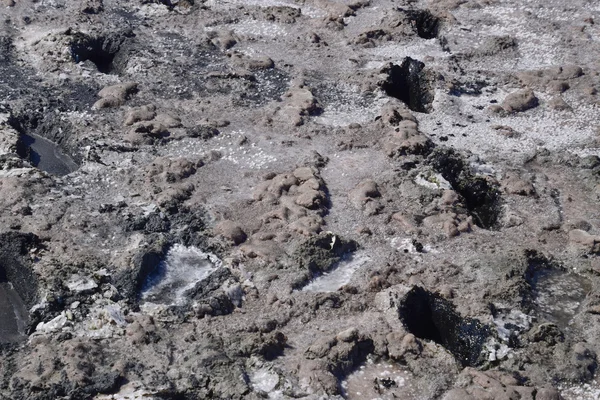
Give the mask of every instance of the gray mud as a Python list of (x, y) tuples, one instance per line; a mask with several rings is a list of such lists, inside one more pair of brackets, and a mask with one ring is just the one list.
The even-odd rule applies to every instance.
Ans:
[(15, 399), (364, 399), (449, 400), (458, 399), (585, 400), (599, 397), (598, 356), (600, 349), (600, 91), (600, 6), (587, 0), (440, 0), (250, 0), (84, 0), (0, 0), (0, 398)]

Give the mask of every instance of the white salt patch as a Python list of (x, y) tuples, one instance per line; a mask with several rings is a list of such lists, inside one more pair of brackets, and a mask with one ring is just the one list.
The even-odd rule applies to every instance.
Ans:
[(372, 120), (371, 116), (362, 109), (346, 110), (338, 110), (328, 107), (322, 114), (315, 118), (314, 117), (315, 122), (323, 125), (344, 127), (349, 125), (352, 123), (358, 123), (360, 124), (368, 122)]
[(335, 88), (339, 90), (336, 94), (335, 98), (328, 101), (322, 114), (317, 117), (314, 117), (314, 121), (320, 124), (331, 126), (347, 126), (352, 123), (364, 124), (373, 121), (378, 115), (381, 108), (390, 100), (380, 92), (374, 99), (368, 101), (368, 108), (365, 103), (364, 95), (358, 87), (341, 83)]
[(62, 329), (66, 325), (68, 321), (64, 310), (62, 313), (53, 319), (45, 323), (41, 321), (36, 327), (36, 332), (47, 333), (56, 332)]
[(80, 337), (109, 338), (123, 334), (123, 329), (127, 324), (126, 320), (120, 305), (104, 301), (109, 304), (94, 306), (81, 324), (76, 325), (75, 334)]
[(12, 168), (14, 169), (6, 170), (0, 170), (0, 177), (21, 177), (26, 175), (33, 176), (42, 177), (42, 172), (38, 170), (35, 168)]
[(288, 36), (288, 31), (280, 24), (261, 21), (245, 21), (241, 23), (230, 25), (236, 34), (253, 37), (260, 37), (279, 38)]
[(415, 179), (415, 183), (419, 185), (432, 189), (452, 189), (451, 184), (445, 179), (444, 179), (442, 175), (438, 173), (432, 173), (426, 174), (420, 173)]
[(488, 352), (488, 360), (491, 361), (501, 360), (510, 355), (510, 348), (506, 344), (502, 344), (498, 343), (495, 339), (491, 339), (485, 346)]
[(429, 244), (423, 245), (423, 249), (419, 252), (413, 242), (413, 239), (409, 238), (395, 237), (390, 240), (390, 246), (399, 251), (410, 254), (435, 253), (437, 253), (437, 250), (434, 250)]
[(349, 283), (354, 273), (368, 262), (371, 259), (365, 255), (355, 255), (350, 259), (341, 261), (335, 269), (318, 277), (302, 289), (303, 291), (316, 292), (333, 292), (338, 290), (345, 285)]
[[(441, 90), (436, 90), (432, 113), (419, 121), (421, 130), (429, 135), (444, 136), (448, 139), (446, 145), (461, 149), (467, 149), (485, 159), (490, 156), (512, 159), (516, 158), (529, 159), (538, 149), (543, 147), (553, 151), (579, 148), (595, 135), (589, 121), (597, 119), (599, 110), (574, 100), (567, 99), (576, 111), (567, 115), (548, 109), (546, 103), (549, 99), (543, 93), (537, 92), (541, 105), (531, 110), (506, 117), (487, 115), (485, 121), (482, 115), (474, 112), (474, 107), (487, 107), (492, 99), (500, 102), (514, 90), (500, 91), (493, 94), (484, 93), (478, 96), (451, 96)], [(495, 125), (507, 125), (523, 135), (518, 138), (507, 138), (499, 134), (491, 127)], [(476, 114), (478, 118), (458, 124), (455, 116), (461, 113), (465, 115)]]
[[(273, 155), (269, 154), (255, 143), (244, 145), (238, 145), (239, 141), (246, 135), (251, 136), (246, 131), (237, 130), (219, 135), (211, 140), (214, 147), (207, 149), (201, 141), (190, 139), (185, 139), (173, 144), (165, 154), (171, 157), (175, 156), (191, 158), (203, 156), (209, 151), (217, 151), (222, 155), (221, 159), (228, 161), (242, 168), (249, 169), (263, 169), (268, 167), (279, 159)], [(252, 136), (257, 136), (253, 132)]]
[(590, 384), (585, 384), (570, 386), (560, 386), (559, 389), (564, 400), (595, 400), (600, 399), (600, 385), (598, 382), (594, 382)]
[(583, 158), (589, 156), (596, 156), (600, 157), (600, 148), (586, 148), (582, 149), (568, 149), (567, 151), (578, 156), (578, 157)]
[(77, 275), (73, 275), (67, 285), (70, 291), (78, 293), (95, 289), (99, 286), (97, 284), (91, 277)]
[(118, 392), (114, 394), (102, 395), (97, 395), (93, 400), (155, 400), (160, 398), (159, 395), (154, 396), (155, 393), (141, 387), (141, 383), (137, 382), (131, 382), (122, 386)]
[(165, 16), (170, 12), (168, 7), (161, 4), (146, 4), (141, 7), (136, 14), (142, 18), (149, 18)]
[(531, 326), (532, 317), (524, 313), (519, 310), (506, 308), (499, 311), (493, 321), (497, 328), (499, 338), (505, 342), (508, 342), (511, 336), (526, 330)]
[(475, 162), (470, 164), (471, 169), (476, 175), (485, 176), (489, 176), (494, 177), (496, 176), (496, 172), (494, 168), (492, 166), (480, 163), (475, 163)]
[[(475, 39), (487, 36), (489, 32), (494, 32), (494, 36), (509, 35), (517, 39), (519, 48), (519, 58), (515, 60), (506, 58), (499, 61), (504, 68), (512, 68), (527, 69), (559, 64), (564, 61), (565, 55), (559, 51), (559, 35), (546, 33), (531, 29), (531, 19), (522, 17), (528, 7), (512, 7), (501, 5), (482, 8), (481, 13), (481, 18), (485, 18), (486, 23), (469, 26), (469, 33), (464, 38), (470, 47), (476, 47), (473, 43)], [(459, 21), (468, 20), (472, 18), (472, 10), (459, 10), (454, 14)], [(528, 10), (538, 15), (544, 8), (537, 7)], [(552, 13), (552, 20), (558, 20), (559, 13)], [(496, 65), (491, 66), (487, 64), (487, 69), (498, 69)]]
[(186, 247), (182, 245), (176, 244), (169, 251), (166, 256), (164, 261), (158, 266), (158, 274), (150, 278), (142, 295), (142, 299), (148, 302), (172, 305), (181, 304), (186, 301), (185, 294), (188, 290), (192, 289), (197, 283), (205, 279), (221, 265), (221, 261), (214, 254), (206, 253), (195, 247)]
[(268, 369), (264, 368), (255, 372), (250, 378), (253, 387), (258, 390), (268, 393), (272, 392), (276, 389), (279, 384), (280, 379), (278, 374)]
[(302, 15), (312, 18), (323, 18), (328, 14), (323, 10), (305, 5), (300, 5), (292, 1), (264, 0), (208, 0), (204, 4), (209, 7), (215, 7), (215, 6), (232, 8), (239, 5), (260, 7), (283, 6), (294, 7), (292, 8), (300, 9)]

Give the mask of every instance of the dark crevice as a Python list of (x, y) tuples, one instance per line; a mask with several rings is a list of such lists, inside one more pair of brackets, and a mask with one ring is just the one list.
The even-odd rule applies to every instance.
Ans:
[(431, 293), (420, 287), (414, 287), (407, 295), (399, 309), (399, 317), (408, 330), (418, 338), (433, 341), (441, 345), (454, 355), (459, 363), (463, 366), (474, 366), (482, 363), (481, 353), (485, 342), (490, 335), (490, 330), (478, 320), (464, 317), (455, 311), (454, 305), (437, 294)]
[(164, 265), (162, 262), (168, 250), (168, 246), (164, 245), (164, 247), (159, 247), (155, 248), (150, 251), (139, 254), (139, 258), (136, 259), (136, 264), (139, 268), (135, 278), (135, 295), (137, 300), (141, 299), (142, 290), (152, 282), (160, 280), (165, 276), (166, 272)]
[(157, 236), (150, 236), (146, 249), (141, 251), (135, 255), (132, 261), (133, 268), (115, 277), (113, 284), (118, 288), (123, 297), (133, 303), (137, 303), (141, 298), (141, 292), (150, 279), (160, 273), (160, 265), (170, 246), (168, 242), (162, 240)]
[(454, 149), (443, 147), (438, 147), (432, 153), (429, 158), (430, 164), (451, 184), (452, 188), (464, 198), (466, 208), (478, 226), (487, 229), (493, 229), (497, 224), (501, 211), (501, 197), (497, 185), (484, 177), (476, 175), (472, 173), (468, 164)]
[(126, 39), (133, 36), (132, 32), (119, 33), (93, 37), (77, 32), (72, 34), (73, 39), (71, 41), (70, 50), (73, 61), (77, 63), (88, 61), (92, 62), (96, 67), (99, 72), (106, 74), (119, 74), (122, 70), (124, 66), (124, 60), (119, 57), (119, 53)]
[(13, 50), (14, 48), (13, 43), (11, 38), (4, 36), (0, 36), (0, 65), (5, 64), (9, 64), (12, 60)]
[(385, 93), (390, 96), (398, 99), (405, 103), (411, 110), (416, 112), (429, 113), (434, 97), (430, 82), (424, 70), (426, 64), (407, 56), (400, 65), (390, 64), (381, 71), (388, 77), (380, 83), (380, 86)]
[(553, 200), (556, 207), (558, 211), (559, 219), (559, 224), (562, 225), (564, 221), (564, 214), (563, 207), (561, 203), (560, 195), (560, 191), (558, 189), (554, 188), (550, 191), (550, 195)]
[(440, 23), (439, 19), (435, 16), (428, 10), (402, 10), (409, 18), (414, 25), (417, 31), (418, 36), (425, 39), (432, 39), (437, 37), (439, 33), (440, 29)]
[(31, 136), (24, 134), (20, 134), (19, 139), (17, 143), (17, 154), (22, 158), (28, 161), (36, 168), (39, 163), (40, 159), (40, 155), (34, 150), (31, 147), (35, 140)]

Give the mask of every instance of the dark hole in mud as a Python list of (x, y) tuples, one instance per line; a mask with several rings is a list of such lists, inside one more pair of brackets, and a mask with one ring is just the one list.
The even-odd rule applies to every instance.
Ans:
[(173, 0), (175, 1), (169, 0), (159, 0), (158, 2), (166, 6), (171, 10), (178, 6), (184, 5), (185, 6), (190, 6), (194, 4), (194, 0), (182, 0), (184, 1), (178, 0)]
[(105, 50), (102, 47), (102, 41), (98, 39), (93, 39), (86, 42), (77, 44), (71, 46), (71, 52), (73, 60), (77, 63), (86, 61), (88, 60), (95, 64), (99, 72), (107, 74), (111, 72), (113, 67), (112, 64), (115, 54)]
[(473, 366), (480, 363), (480, 357), (483, 346), (490, 333), (490, 329), (477, 320), (463, 317), (455, 311), (454, 305), (436, 294), (427, 291), (420, 287), (414, 287), (407, 295), (399, 309), (400, 318), (408, 330), (417, 337), (422, 339), (431, 340), (445, 347), (464, 366)]
[(390, 96), (398, 99), (405, 103), (412, 111), (426, 113), (430, 112), (430, 106), (434, 99), (433, 92), (424, 71), (425, 64), (407, 56), (400, 65), (390, 64), (381, 71), (388, 76), (380, 85), (386, 94)]
[(570, 273), (555, 263), (545, 259), (539, 255), (535, 254), (529, 258), (528, 268), (525, 273), (525, 279), (531, 289), (530, 296), (532, 311), (547, 320), (554, 323), (561, 329), (567, 328), (571, 320), (580, 310), (582, 304), (592, 287), (589, 280), (575, 273)]
[(498, 203), (499, 195), (496, 190), (483, 178), (477, 177), (460, 188), (459, 193), (464, 197), (467, 208), (474, 217), (475, 223), (482, 228), (489, 229), (494, 227), (498, 219), (498, 215), (500, 211)]
[[(168, 244), (157, 244), (154, 248), (152, 246), (150, 250), (139, 253), (135, 258), (133, 263), (136, 267), (135, 276), (132, 280), (134, 284), (133, 290), (126, 290), (138, 300), (141, 299), (143, 290), (149, 286), (153, 282), (161, 279), (167, 271), (161, 265), (168, 248)], [(124, 280), (130, 280), (131, 278), (126, 276)]]
[(52, 175), (59, 176), (64, 176), (78, 169), (78, 165), (74, 162), (72, 158), (63, 152), (58, 145), (51, 141), (37, 135), (21, 133), (17, 147), (17, 154), (22, 158), (30, 162), (35, 167)]
[(480, 227), (486, 229), (493, 229), (496, 225), (501, 212), (501, 197), (498, 188), (492, 183), (484, 177), (474, 175), (471, 171), (469, 166), (461, 156), (454, 149), (443, 147), (439, 147), (433, 151), (430, 156), (429, 160), (434, 169), (438, 171), (464, 199), (466, 208), (476, 224)]
[(119, 73), (122, 68), (123, 60), (120, 60), (119, 53), (124, 42), (127, 37), (132, 36), (132, 33), (120, 33), (96, 37), (92, 37), (79, 33), (74, 33), (70, 46), (70, 50), (73, 61), (77, 63), (88, 61), (92, 62), (100, 73), (111, 74)]
[(440, 27), (440, 23), (439, 19), (432, 14), (429, 10), (403, 10), (409, 17), (415, 26), (418, 36), (425, 39), (432, 39), (437, 37), (439, 33)]

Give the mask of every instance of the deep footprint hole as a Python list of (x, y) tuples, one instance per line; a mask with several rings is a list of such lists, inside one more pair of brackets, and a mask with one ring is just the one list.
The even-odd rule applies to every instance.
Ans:
[(414, 287), (407, 295), (399, 309), (400, 318), (409, 332), (421, 339), (434, 341), (448, 350), (462, 366), (474, 366), (480, 364), (483, 346), (490, 334), (489, 328), (475, 319), (463, 317), (456, 311), (453, 304), (436, 294), (427, 291), (420, 287)]
[(106, 74), (110, 73), (113, 69), (113, 61), (116, 54), (105, 50), (103, 48), (101, 39), (90, 39), (71, 46), (71, 54), (73, 59), (76, 63), (90, 61), (96, 66), (99, 72)]
[(425, 39), (432, 39), (437, 37), (439, 33), (440, 29), (440, 20), (435, 16), (428, 10), (409, 10), (405, 11), (414, 25), (417, 31), (418, 36)]
[(385, 93), (390, 96), (398, 99), (405, 103), (412, 111), (425, 113), (429, 113), (431, 104), (434, 99), (433, 91), (424, 71), (425, 64), (407, 56), (400, 65), (392, 64), (384, 68), (382, 72), (387, 74), (387, 78), (379, 85)]
[(132, 35), (130, 33), (93, 37), (80, 33), (75, 33), (71, 42), (70, 49), (71, 56), (74, 62), (77, 63), (89, 61), (94, 64), (99, 72), (105, 74), (117, 74), (121, 72), (125, 63), (124, 57), (121, 53), (121, 49), (126, 39)]
[(451, 148), (441, 147), (437, 147), (430, 156), (429, 160), (434, 169), (437, 171), (451, 184), (452, 188), (464, 198), (465, 205), (469, 213), (473, 218), (476, 225), (485, 229), (493, 229), (496, 227), (502, 211), (501, 202), (501, 194), (496, 185), (484, 177), (473, 174), (470, 170), (469, 166), (460, 154)]
[(485, 179), (478, 177), (459, 188), (458, 192), (464, 197), (466, 206), (470, 213), (474, 218), (476, 224), (485, 229), (491, 229), (495, 227), (499, 217), (500, 212), (499, 199), (499, 194), (496, 189), (489, 184)]

